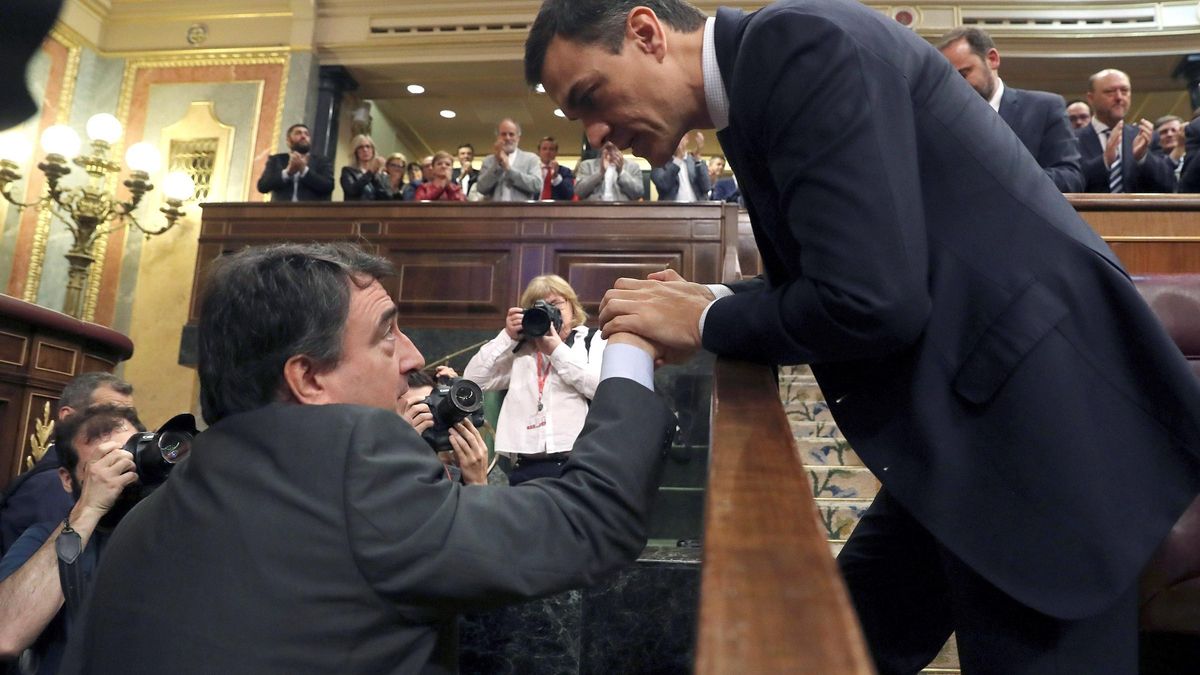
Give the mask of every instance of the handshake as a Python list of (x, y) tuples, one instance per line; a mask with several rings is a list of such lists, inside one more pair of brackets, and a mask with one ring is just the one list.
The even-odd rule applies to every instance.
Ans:
[(646, 280), (619, 278), (613, 288), (607, 291), (601, 303), (599, 320), (603, 337), (611, 344), (632, 344), (650, 353), (654, 358), (656, 366), (666, 363), (681, 363), (701, 348), (700, 317), (715, 296), (707, 286), (685, 281), (675, 270), (667, 269), (649, 275)]

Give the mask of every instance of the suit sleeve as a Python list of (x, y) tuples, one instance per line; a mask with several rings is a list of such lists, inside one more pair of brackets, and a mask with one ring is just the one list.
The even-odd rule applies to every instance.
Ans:
[(1085, 184), (1084, 190), (1088, 192), (1108, 192), (1108, 171), (1103, 156), (1103, 146), (1101, 142), (1099, 153), (1095, 151), (1095, 143), (1099, 143), (1098, 137), (1087, 126), (1075, 133), (1081, 154), (1081, 170)]
[(574, 184), (575, 180), (572, 171), (565, 167), (559, 166), (559, 173), (562, 179), (559, 185), (552, 187), (552, 195), (554, 199), (559, 200), (567, 201), (571, 200), (575, 193)]
[(1177, 191), (1177, 184), (1172, 166), (1168, 160), (1161, 154), (1147, 150), (1144, 161), (1138, 164), (1136, 185), (1139, 192), (1164, 193), (1173, 193)]
[(521, 192), (530, 198), (535, 198), (540, 194), (543, 182), (541, 172), (540, 161), (536, 155), (524, 153), (517, 156), (506, 173), (505, 178), (513, 188)]
[(263, 171), (257, 183), (257, 190), (263, 194), (269, 194), (284, 187), (285, 183), (282, 176), (282, 172), (286, 166), (286, 161), (280, 161), (281, 156), (286, 160), (286, 155), (273, 155), (268, 158)]
[(635, 201), (639, 199), (643, 196), (645, 189), (642, 179), (642, 171), (639, 165), (627, 158), (622, 169), (618, 174), (618, 187), (630, 200)]
[(332, 162), (327, 158), (318, 155), (311, 157), (308, 172), (300, 179), (302, 184), (314, 194), (324, 197), (331, 196), (334, 187), (333, 168)]
[(693, 182), (697, 200), (702, 201), (704, 200), (711, 187), (710, 178), (706, 164), (698, 159), (695, 159), (692, 165), (694, 174)]
[(494, 155), (490, 155), (483, 160), (478, 178), (477, 179), (476, 188), (480, 194), (490, 199), (498, 186), (504, 172), (497, 163)]
[(1056, 95), (1055, 100), (1046, 99), (1044, 103), (1045, 117), (1045, 125), (1037, 160), (1062, 193), (1075, 193), (1084, 191), (1084, 179), (1081, 167), (1081, 158), (1077, 140), (1071, 130), (1065, 111), (1065, 101)]
[(664, 450), (674, 426), (673, 417), (658, 396), (631, 380), (613, 377), (600, 385), (582, 432), (559, 479), (534, 481), (518, 486), (462, 486), (440, 478), (441, 466), (413, 429), (387, 410), (365, 417), (356, 427), (346, 461), (344, 498), (349, 542), (364, 579), (382, 596), (397, 602), (402, 612), (446, 614), (539, 596), (593, 583), (632, 561), (645, 545), (647, 514), (656, 490)]
[(598, 163), (587, 160), (583, 160), (576, 167), (576, 174), (575, 191), (580, 200), (587, 199), (598, 188), (601, 182), (603, 175), (598, 169)]
[[(795, 240), (798, 259), (786, 262), (794, 274), (777, 286), (753, 288), (716, 301), (708, 311), (703, 338), (705, 348), (717, 354), (775, 363), (819, 362), (866, 358), (894, 353), (919, 339), (932, 309), (927, 284), (929, 268), (915, 119), (918, 113), (906, 78), (890, 62), (825, 18), (805, 11), (786, 11), (747, 29), (733, 79), (732, 100), (741, 102), (734, 110), (733, 126), (743, 129), (761, 155), (753, 158), (771, 180), (757, 194), (772, 195), (781, 219), (777, 236)], [(952, 70), (930, 72), (932, 89), (951, 80)]]
[(1178, 193), (1200, 193), (1200, 119), (1196, 119), (1185, 128), (1186, 147), (1186, 153), (1183, 167), (1179, 182)]
[(484, 345), (469, 361), (463, 373), (464, 378), (474, 381), (485, 391), (498, 391), (509, 388), (513, 363), (516, 355), (512, 352), (517, 343), (502, 329), (496, 337)]
[(673, 200), (678, 193), (679, 185), (679, 168), (674, 162), (670, 162), (663, 166), (656, 167), (651, 170), (651, 180), (657, 188), (659, 201), (669, 200)]

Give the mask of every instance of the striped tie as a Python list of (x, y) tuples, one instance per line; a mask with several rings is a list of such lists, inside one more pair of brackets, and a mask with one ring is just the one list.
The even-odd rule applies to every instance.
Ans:
[[(1111, 194), (1124, 193), (1123, 185), (1122, 170), (1122, 160), (1121, 145), (1118, 145), (1116, 156), (1112, 165), (1109, 169), (1109, 177), (1108, 181)], [(1110, 136), (1113, 130), (1110, 128), (1105, 131), (1106, 142)]]

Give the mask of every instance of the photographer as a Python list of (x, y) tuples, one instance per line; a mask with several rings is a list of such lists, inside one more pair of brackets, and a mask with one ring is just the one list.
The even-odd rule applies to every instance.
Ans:
[[(519, 307), (509, 308), (504, 329), (471, 359), (463, 376), (477, 383), (485, 391), (508, 389), (499, 414), (495, 450), (516, 456), (508, 480), (513, 486), (534, 478), (559, 475), (588, 412), (588, 403), (595, 393), (599, 378), (604, 343), (600, 335), (583, 326), (587, 316), (575, 292), (564, 279), (556, 275), (543, 275), (533, 279), (522, 294)], [(549, 329), (542, 335), (528, 335), (529, 314), (550, 314)]]
[[(63, 489), (74, 497), (75, 503), (65, 522), (78, 534), (83, 551), (77, 562), (85, 579), (90, 577), (96, 566), (105, 537), (103, 528), (97, 527), (125, 488), (138, 480), (132, 456), (122, 448), (128, 438), (143, 428), (133, 407), (108, 404), (89, 408), (58, 422), (55, 440), (63, 466), (58, 470)], [(13, 658), (32, 647), (22, 658), (17, 672), (44, 674), (57, 672), (71, 620), (62, 611), (64, 600), (55, 545), (64, 528), (64, 522), (49, 521), (30, 526), (0, 561), (0, 658)]]
[[(446, 474), (449, 479), (468, 485), (487, 485), (488, 450), (482, 436), (468, 417), (449, 429), (450, 450), (439, 450), (436, 455), (446, 468)], [(434, 389), (437, 382), (425, 370), (409, 372), (407, 379), (409, 387), (407, 396), (398, 399), (397, 412), (409, 422), (420, 434), (434, 426), (434, 417), (426, 400)], [(437, 380), (458, 378), (457, 372), (447, 366), (439, 366), (434, 373)]]

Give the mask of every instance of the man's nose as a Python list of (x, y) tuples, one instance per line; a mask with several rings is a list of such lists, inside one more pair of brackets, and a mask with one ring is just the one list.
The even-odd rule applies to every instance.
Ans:
[(586, 134), (590, 145), (594, 148), (598, 149), (602, 147), (607, 139), (611, 132), (611, 127), (603, 122), (593, 122), (591, 123), (586, 123)]
[(404, 374), (424, 368), (425, 362), (423, 355), (403, 332), (398, 332), (397, 345), (397, 352), (400, 358), (400, 373)]

